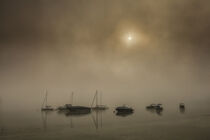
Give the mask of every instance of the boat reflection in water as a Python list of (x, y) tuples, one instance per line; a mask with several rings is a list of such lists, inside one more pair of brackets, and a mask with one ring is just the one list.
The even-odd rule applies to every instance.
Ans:
[(185, 108), (180, 108), (179, 110), (181, 114), (184, 114), (185, 112)]
[(66, 116), (84, 116), (89, 114), (92, 112), (88, 109), (76, 109), (72, 110), (60, 110), (56, 113), (60, 114), (64, 114)]
[(92, 116), (92, 118), (94, 125), (97, 131), (99, 129), (97, 128), (102, 128), (103, 124), (102, 122), (103, 118), (103, 112), (104, 114), (105, 110), (94, 110), (91, 116)]
[(68, 116), (83, 116), (87, 115), (91, 113), (91, 111), (87, 109), (83, 109), (85, 110), (76, 110), (72, 111), (70, 110), (65, 112), (65, 115)]
[(45, 110), (46, 111), (41, 111), (41, 115), (43, 126), (43, 128), (46, 132), (47, 128), (47, 123), (48, 115), (52, 114), (52, 112), (50, 109), (49, 111)]
[(116, 116), (126, 117), (133, 114), (133, 112), (117, 112), (116, 114), (115, 112)]

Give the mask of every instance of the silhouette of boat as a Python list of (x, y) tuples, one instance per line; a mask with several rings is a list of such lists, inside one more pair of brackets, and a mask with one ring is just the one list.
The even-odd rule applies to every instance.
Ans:
[(48, 102), (47, 97), (48, 99), (48, 91), (46, 89), (46, 93), (42, 106), (41, 111), (53, 111), (54, 109), (49, 105), (48, 104), (47, 100)]
[(179, 109), (180, 108), (184, 109), (185, 108), (185, 104), (184, 103), (180, 103), (179, 105)]
[(91, 113), (91, 109), (87, 107), (80, 106), (76, 106), (72, 107), (75, 108), (68, 111), (65, 111), (65, 115), (68, 116), (82, 116), (87, 115)]
[(69, 104), (67, 105), (66, 106), (67, 109), (59, 110), (58, 111), (59, 114), (65, 114), (67, 116), (81, 116), (91, 113), (91, 108), (82, 106), (73, 106)]
[(152, 104), (148, 106), (146, 106), (146, 109), (155, 109), (156, 105), (157, 104)]
[[(91, 108), (90, 107), (82, 106), (74, 106), (71, 104), (66, 104), (65, 107), (60, 107), (61, 111), (62, 109), (65, 110), (69, 110), (70, 112), (81, 113), (87, 113), (91, 112)], [(73, 92), (72, 94), (72, 104), (73, 102)]]
[(152, 104), (148, 106), (146, 106), (146, 110), (151, 112), (152, 113), (157, 113), (158, 115), (162, 115), (162, 113), (163, 109), (162, 104)]
[[(91, 106), (92, 109), (95, 110), (104, 110), (108, 109), (108, 107), (104, 105), (102, 105), (102, 95), (101, 93), (100, 100), (100, 106), (98, 103), (98, 94), (97, 89), (93, 99)], [(95, 100), (96, 106), (94, 107), (92, 107), (94, 103)]]
[(146, 106), (146, 109), (150, 110), (154, 109), (159, 110), (163, 110), (162, 104), (152, 104), (148, 106)]
[(155, 109), (159, 111), (162, 110), (163, 110), (162, 104), (157, 104), (155, 107)]
[(133, 112), (134, 110), (130, 107), (128, 107), (124, 105), (122, 106), (120, 106), (115, 109), (117, 112), (118, 114), (118, 112), (123, 113)]
[(90, 107), (82, 106), (74, 106), (70, 105), (66, 107), (68, 108), (66, 109), (68, 109), (73, 112), (80, 111), (85, 111), (90, 112), (91, 110), (91, 108)]

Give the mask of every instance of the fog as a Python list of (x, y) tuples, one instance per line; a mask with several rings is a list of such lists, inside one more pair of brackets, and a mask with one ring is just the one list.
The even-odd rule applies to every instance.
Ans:
[[(166, 103), (166, 104), (184, 102), (200, 102), (208, 100), (210, 97), (209, 92), (210, 76), (209, 72), (210, 66), (209, 56), (210, 52), (209, 41), (210, 10), (208, 6), (210, 3), (204, 0), (199, 1), (195, 0), (185, 0), (169, 1), (165, 0), (157, 1), (149, 0), (145, 1), (141, 0), (92, 0), (88, 1), (84, 0), (30, 0), (10, 1), (2, 0), (0, 4), (0, 89), (1, 105), (6, 109), (28, 109), (32, 108), (39, 109), (43, 100), (47, 88), (49, 95), (49, 103), (55, 106), (58, 106), (69, 102), (71, 92), (74, 91), (74, 104), (81, 105), (90, 105), (96, 90), (103, 94), (103, 103), (112, 106), (127, 104), (133, 106), (143, 105), (155, 102)], [(124, 37), (130, 33), (133, 35), (133, 43), (129, 45)]]

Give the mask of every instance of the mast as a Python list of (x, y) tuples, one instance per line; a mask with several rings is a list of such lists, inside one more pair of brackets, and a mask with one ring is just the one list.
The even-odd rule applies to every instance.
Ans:
[(93, 98), (93, 100), (91, 106), (92, 108), (94, 103), (94, 102), (97, 97), (96, 98), (97, 94), (97, 89), (96, 92)]
[(44, 106), (47, 106), (47, 100), (48, 92), (46, 88), (46, 105)]
[(47, 105), (46, 101), (47, 103), (47, 89), (46, 92), (42, 105), (42, 108)]
[(102, 92), (100, 95), (100, 105), (102, 105)]
[(98, 91), (96, 89), (96, 108), (98, 105)]
[(71, 105), (73, 105), (73, 98), (74, 92), (72, 92), (71, 97)]

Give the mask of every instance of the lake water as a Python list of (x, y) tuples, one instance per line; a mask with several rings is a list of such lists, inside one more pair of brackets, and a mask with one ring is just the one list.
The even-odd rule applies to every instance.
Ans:
[(210, 140), (210, 116), (208, 107), (197, 108), (191, 109), (193, 108), (187, 105), (186, 110), (179, 110), (178, 105), (171, 108), (164, 108), (163, 112), (160, 113), (148, 111), (143, 107), (135, 108), (135, 113), (121, 116), (118, 116), (113, 112), (115, 107), (109, 108), (109, 110), (97, 112), (92, 111), (92, 114), (80, 115), (69, 115), (64, 112), (59, 112), (55, 111), (51, 112), (41, 112), (39, 109), (26, 111), (1, 111), (0, 116), (0, 140), (49, 140), (65, 140), (69, 139), (78, 140), (110, 139), (119, 140)]

